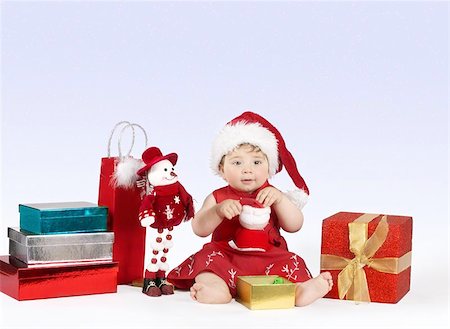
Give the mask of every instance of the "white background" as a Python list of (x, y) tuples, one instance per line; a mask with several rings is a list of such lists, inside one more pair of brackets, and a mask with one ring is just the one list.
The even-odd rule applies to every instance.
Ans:
[[(7, 227), (19, 225), (18, 203), (97, 200), (100, 158), (106, 156), (108, 133), (117, 121), (128, 120), (142, 124), (149, 134), (150, 144), (159, 146), (164, 153), (175, 151), (181, 156), (177, 168), (183, 184), (194, 197), (199, 208), (206, 195), (224, 183), (208, 169), (209, 148), (213, 137), (226, 122), (248, 109), (262, 114), (281, 131), (311, 191), (310, 201), (304, 210), (306, 221), (300, 233), (285, 234), (291, 250), (301, 255), (313, 273), (319, 273), (321, 220), (339, 211), (350, 211), (410, 215), (414, 217), (411, 291), (397, 304), (355, 304), (351, 302), (322, 299), (307, 307), (278, 311), (250, 311), (234, 301), (231, 305), (201, 305), (190, 300), (187, 292), (177, 292), (174, 296), (152, 299), (141, 294), (138, 288), (120, 286), (117, 294), (99, 295), (19, 302), (0, 294), (0, 327), (5, 328), (95, 327), (99, 328), (188, 327), (229, 327), (438, 328), (448, 324), (448, 3), (406, 2), (300, 2), (160, 3), (138, 2), (5, 2), (1, 5), (2, 107), (1, 128), (2, 144), (0, 253), (8, 254)], [(177, 228), (174, 248), (169, 260), (173, 268), (209, 240), (194, 236), (188, 224)], [(284, 170), (271, 183), (284, 190), (294, 187)], [(145, 147), (140, 139), (133, 154), (139, 156)]]

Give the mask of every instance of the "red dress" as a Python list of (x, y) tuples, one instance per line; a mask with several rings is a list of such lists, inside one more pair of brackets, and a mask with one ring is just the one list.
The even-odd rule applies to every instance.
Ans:
[[(293, 282), (303, 282), (312, 278), (310, 273), (301, 257), (288, 251), (285, 239), (280, 235), (278, 221), (274, 210), (272, 208), (270, 221), (265, 230), (269, 237), (269, 242), (273, 247), (266, 251), (241, 251), (233, 248), (228, 244), (233, 238), (236, 231), (240, 226), (238, 216), (230, 220), (224, 219), (215, 230), (212, 235), (211, 243), (206, 243), (201, 250), (188, 258), (180, 265), (172, 270), (166, 278), (179, 289), (188, 289), (194, 284), (196, 276), (202, 272), (213, 272), (224, 280), (228, 285), (232, 296), (236, 296), (236, 281), (238, 276), (255, 275), (276, 275), (284, 277)], [(261, 188), (251, 194), (238, 191), (229, 186), (213, 191), (217, 204), (226, 199), (256, 198), (257, 193), (262, 189), (270, 185), (266, 182)]]

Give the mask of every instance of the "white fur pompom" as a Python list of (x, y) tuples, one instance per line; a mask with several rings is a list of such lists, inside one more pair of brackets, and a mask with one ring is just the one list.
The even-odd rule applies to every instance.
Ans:
[(172, 248), (174, 244), (172, 240), (165, 240), (164, 243), (164, 247), (168, 249), (171, 249)]
[(162, 242), (158, 242), (155, 240), (150, 243), (150, 245), (153, 250), (162, 251), (165, 247), (163, 243)]
[(298, 189), (297, 190), (289, 191), (288, 190), (285, 194), (290, 201), (301, 210), (306, 204), (308, 200), (308, 195), (305, 191)]
[(160, 269), (159, 268), (158, 264), (156, 264), (150, 263), (147, 267), (146, 269), (151, 272), (156, 272)]
[(165, 262), (158, 262), (159, 268), (160, 270), (164, 271), (168, 271), (169, 269), (169, 265)]
[(131, 188), (135, 186), (136, 182), (139, 178), (137, 172), (143, 165), (142, 160), (131, 157), (125, 157), (120, 159), (116, 166), (113, 177), (113, 182), (115, 187)]

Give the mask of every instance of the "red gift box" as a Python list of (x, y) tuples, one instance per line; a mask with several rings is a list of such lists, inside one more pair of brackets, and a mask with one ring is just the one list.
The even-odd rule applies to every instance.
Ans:
[(387, 303), (397, 303), (410, 289), (412, 237), (412, 217), (341, 212), (323, 220), (322, 229), (321, 264), (321, 272), (328, 271), (332, 274), (334, 284), (332, 290), (324, 297), (345, 299), (359, 301), (369, 301)]
[(115, 262), (101, 263), (91, 263), (65, 264), (41, 267), (30, 267), (10, 256), (0, 256), (0, 291), (18, 300), (27, 300), (82, 295), (105, 293), (113, 293), (117, 292), (117, 276), (118, 264)]

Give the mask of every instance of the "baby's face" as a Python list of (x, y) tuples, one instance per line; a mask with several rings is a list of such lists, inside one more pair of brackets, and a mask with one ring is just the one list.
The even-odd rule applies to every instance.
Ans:
[(255, 191), (265, 183), (269, 176), (268, 162), (264, 153), (260, 151), (255, 151), (251, 145), (243, 145), (227, 154), (224, 159), (223, 165), (221, 168), (222, 177), (227, 181), (230, 186), (240, 191), (251, 193)]

